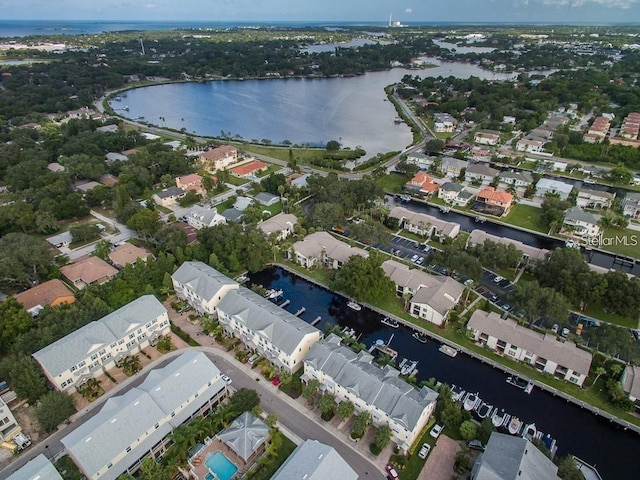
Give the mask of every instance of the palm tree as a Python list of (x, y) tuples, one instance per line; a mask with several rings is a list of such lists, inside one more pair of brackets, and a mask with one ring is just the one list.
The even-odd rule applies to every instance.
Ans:
[(592, 388), (595, 386), (599, 378), (607, 373), (607, 370), (603, 367), (605, 366), (598, 366), (594, 371), (594, 372), (596, 375), (596, 376), (591, 387)]

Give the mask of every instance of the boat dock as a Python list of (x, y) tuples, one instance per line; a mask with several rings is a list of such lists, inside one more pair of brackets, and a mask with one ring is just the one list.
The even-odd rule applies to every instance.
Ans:
[(299, 316), (306, 311), (306, 308), (304, 307), (300, 308), (295, 314), (295, 316)]
[(575, 456), (573, 456), (579, 471), (583, 474), (585, 480), (603, 480), (601, 476), (594, 466), (592, 466)]
[(278, 306), (280, 306), (282, 308), (286, 307), (288, 304), (289, 306), (290, 300), (288, 299), (286, 300)]
[(322, 317), (321, 316), (317, 316), (311, 323), (311, 326), (315, 326), (316, 325), (320, 322)]

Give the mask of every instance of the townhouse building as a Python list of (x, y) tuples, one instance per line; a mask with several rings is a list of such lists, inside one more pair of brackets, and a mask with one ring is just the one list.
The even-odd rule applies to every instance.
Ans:
[(231, 291), (239, 288), (239, 284), (203, 262), (193, 261), (185, 262), (172, 274), (172, 282), (177, 297), (188, 302), (190, 306), (200, 314), (216, 315), (217, 311), (216, 307), (225, 295)]
[(400, 227), (410, 232), (431, 238), (443, 239), (447, 237), (454, 238), (460, 233), (460, 224), (454, 222), (450, 222), (425, 214), (414, 212), (403, 207), (393, 207), (388, 216), (397, 220)]
[(297, 217), (292, 214), (280, 213), (272, 217), (259, 223), (258, 228), (266, 235), (273, 238), (277, 241), (281, 241), (287, 238), (294, 233), (295, 226), (298, 222)]
[(327, 232), (317, 232), (308, 235), (301, 241), (293, 243), (291, 254), (295, 262), (306, 268), (319, 267), (326, 267), (334, 269), (338, 269), (354, 255), (359, 255), (367, 258), (369, 253), (365, 250), (357, 247), (352, 247), (348, 244), (337, 239)]

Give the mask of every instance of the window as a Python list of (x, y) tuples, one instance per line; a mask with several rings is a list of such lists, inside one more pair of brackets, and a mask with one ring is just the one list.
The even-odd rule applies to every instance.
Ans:
[(130, 446), (126, 448), (126, 451), (127, 453), (131, 451), (131, 447)]
[(83, 361), (79, 363), (78, 367), (80, 368), (86, 365), (86, 361)]
[(95, 354), (90, 357), (92, 361), (93, 360), (96, 360), (98, 358), (98, 354)]

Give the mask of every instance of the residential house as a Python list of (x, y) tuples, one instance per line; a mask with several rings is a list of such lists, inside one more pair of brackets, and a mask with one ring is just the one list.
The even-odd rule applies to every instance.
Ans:
[(419, 436), (434, 412), (438, 393), (425, 386), (419, 390), (400, 378), (398, 370), (388, 366), (381, 368), (373, 361), (373, 356), (365, 351), (356, 354), (351, 349), (341, 345), (341, 338), (331, 333), (329, 336), (313, 345), (304, 362), (304, 373), (301, 380), (308, 382), (314, 379), (318, 380), (324, 392), (334, 395), (338, 403), (349, 401), (353, 403), (357, 412), (368, 412), (375, 426), (388, 425), (392, 433), (392, 439), (405, 453)]
[(73, 237), (69, 231), (66, 231), (59, 234), (46, 238), (46, 241), (55, 248), (68, 248), (73, 241)]
[(413, 233), (431, 238), (435, 237), (439, 239), (450, 238), (455, 238), (460, 232), (460, 224), (446, 221), (440, 219), (426, 214), (414, 212), (403, 207), (393, 207), (388, 217), (398, 220), (398, 225), (402, 228)]
[(177, 297), (182, 300), (186, 300), (199, 314), (215, 315), (217, 312), (216, 308), (223, 297), (233, 290), (239, 288), (239, 284), (203, 262), (192, 261), (190, 262), (185, 262), (172, 274), (172, 282)]
[(479, 131), (474, 134), (474, 142), (478, 144), (494, 146), (500, 142), (500, 133), (496, 131), (490, 131), (484, 130), (486, 131)]
[(621, 381), (623, 390), (628, 396), (631, 401), (638, 407), (640, 407), (640, 367), (635, 365), (627, 365), (622, 375)]
[(256, 177), (258, 173), (268, 170), (268, 164), (260, 161), (251, 161), (251, 162), (241, 165), (231, 169), (231, 174), (237, 177), (242, 178), (252, 178)]
[(242, 212), (253, 203), (254, 200), (251, 198), (242, 196), (238, 196), (234, 204), (233, 208), (234, 208), (239, 211)]
[(276, 195), (266, 192), (261, 192), (254, 196), (254, 199), (261, 205), (267, 207), (275, 205), (281, 201), (280, 196)]
[(1, 397), (0, 399), (0, 442), (10, 442), (16, 435), (22, 431), (22, 430), (9, 407)]
[(56, 173), (63, 172), (65, 171), (65, 167), (59, 163), (57, 162), (52, 162), (47, 165), (47, 169), (52, 172)]
[(450, 133), (454, 131), (457, 124), (456, 120), (453, 116), (448, 113), (433, 113), (434, 121), (434, 128), (435, 132), (440, 133)]
[(396, 287), (396, 294), (401, 297), (409, 297), (409, 312), (412, 316), (440, 325), (444, 324), (449, 313), (459, 302), (464, 291), (464, 287), (458, 282), (447, 276), (438, 276), (429, 274), (421, 270), (411, 269), (405, 265), (394, 260), (388, 260), (382, 263), (384, 274), (393, 281)]
[(63, 480), (63, 478), (48, 458), (43, 453), (39, 453), (36, 457), (29, 461), (23, 466), (7, 477), (6, 480)]
[(116, 162), (127, 162), (129, 159), (129, 157), (121, 153), (115, 152), (110, 152), (105, 155), (105, 164), (110, 165), (114, 164)]
[(420, 171), (415, 176), (405, 183), (403, 188), (408, 191), (419, 194), (425, 195), (429, 195), (437, 191), (440, 186), (436, 183), (435, 183), (433, 178), (424, 172)]
[(625, 217), (629, 217), (633, 219), (640, 219), (640, 193), (631, 192), (627, 192), (621, 206)]
[(123, 269), (127, 264), (134, 264), (139, 260), (145, 263), (149, 257), (154, 257), (151, 253), (144, 249), (127, 242), (124, 242), (107, 255), (114, 266), (119, 269)]
[(475, 341), (500, 354), (508, 357), (516, 361), (525, 362), (531, 365), (539, 371), (544, 372), (582, 387), (589, 373), (592, 359), (591, 353), (581, 349), (573, 342), (566, 340), (559, 341), (555, 334), (544, 334), (520, 325), (516, 321), (508, 319), (502, 319), (499, 314), (478, 309), (474, 311), (466, 327), (472, 332)]
[(307, 187), (307, 181), (310, 175), (308, 174), (293, 174), (287, 178), (287, 182), (291, 187), (302, 188)]
[(205, 169), (212, 173), (224, 169), (238, 161), (238, 152), (235, 147), (227, 145), (223, 145), (218, 147), (209, 149), (199, 154), (199, 160)]
[(33, 316), (36, 316), (44, 307), (49, 306), (54, 307), (63, 304), (71, 304), (75, 302), (75, 297), (72, 291), (59, 279), (52, 279), (15, 295), (16, 300)]
[(453, 182), (447, 182), (442, 184), (438, 190), (438, 198), (442, 199), (448, 203), (456, 203), (459, 194), (463, 191), (464, 187), (463, 185)]
[(357, 247), (352, 247), (348, 244), (337, 239), (327, 232), (320, 231), (308, 235), (301, 241), (295, 242), (292, 247), (293, 257), (296, 263), (306, 268), (310, 268), (316, 266), (321, 267), (325, 266), (334, 269), (338, 269), (354, 255), (359, 255), (367, 258), (369, 253), (365, 250)]
[(206, 195), (206, 190), (203, 185), (203, 177), (197, 174), (191, 174), (175, 178), (176, 186), (186, 192), (192, 190), (202, 196)]
[(523, 261), (527, 264), (529, 260), (544, 261), (550, 250), (533, 247), (516, 240), (505, 237), (498, 236), (490, 234), (482, 230), (474, 229), (467, 238), (466, 248), (484, 244), (484, 242), (488, 240), (497, 243), (506, 245), (513, 244), (523, 255)]
[(178, 200), (182, 198), (186, 195), (186, 191), (184, 189), (177, 187), (169, 187), (159, 192), (155, 193), (152, 197), (155, 203), (159, 205), (164, 207), (168, 207), (174, 205)]
[(135, 354), (156, 341), (159, 336), (169, 334), (170, 328), (167, 310), (154, 295), (144, 295), (99, 320), (91, 322), (33, 354), (34, 358), (41, 366), (47, 378), (58, 390), (65, 391), (80, 384), (90, 378), (96, 378), (115, 366), (116, 362), (127, 356)]
[(583, 208), (588, 208), (597, 209), (610, 208), (616, 196), (614, 192), (601, 191), (582, 188), (578, 192), (576, 200), (576, 206)]
[(599, 223), (602, 217), (593, 213), (587, 212), (576, 206), (569, 209), (565, 212), (563, 223), (563, 233), (573, 236), (585, 239), (599, 237), (601, 230)]
[(464, 169), (466, 169), (469, 165), (469, 161), (462, 160), (452, 157), (444, 157), (441, 162), (440, 166), (440, 170), (442, 174), (450, 177), (459, 177)]
[(258, 227), (263, 233), (269, 237), (273, 236), (276, 241), (282, 241), (294, 233), (295, 226), (298, 222), (297, 216), (291, 214), (280, 213), (272, 217), (259, 223)]
[(118, 270), (101, 259), (93, 256), (72, 264), (61, 267), (60, 270), (61, 274), (78, 289), (82, 289), (91, 284), (102, 284), (112, 279), (118, 272)]
[(521, 152), (534, 153), (540, 153), (544, 151), (544, 147), (545, 143), (543, 140), (535, 138), (524, 138), (517, 141), (516, 146), (516, 150)]
[(573, 186), (564, 182), (547, 178), (541, 178), (536, 185), (536, 196), (543, 197), (549, 194), (559, 196), (562, 200), (566, 200), (573, 189)]
[(413, 164), (418, 166), (422, 170), (428, 170), (433, 164), (437, 157), (428, 156), (420, 152), (412, 152), (407, 155), (407, 163)]
[(101, 175), (99, 182), (103, 185), (109, 187), (114, 187), (118, 182), (118, 177), (108, 173)]
[(67, 453), (88, 480), (114, 480), (123, 474), (135, 474), (145, 458), (159, 459), (172, 442), (170, 435), (174, 429), (199, 416), (206, 416), (229, 397), (228, 387), (221, 377), (221, 372), (203, 352), (186, 351), (163, 367), (154, 368), (140, 384), (119, 395), (110, 397), (96, 414), (86, 420), (61, 439)]
[(236, 223), (240, 221), (244, 213), (236, 208), (229, 208), (220, 213), (222, 217), (224, 217), (226, 222), (232, 222)]
[(471, 147), (470, 154), (472, 159), (477, 162), (490, 162), (492, 157), (492, 151), (486, 147), (476, 146)]
[(199, 230), (205, 227), (211, 227), (227, 223), (226, 222), (226, 218), (219, 213), (215, 207), (206, 207), (198, 205), (193, 205), (183, 217), (187, 224), (198, 230)]
[(547, 456), (526, 438), (501, 433), (493, 432), (484, 450), (477, 458), (471, 472), (471, 480), (560, 480), (557, 473), (558, 467)]
[(497, 190), (493, 187), (487, 187), (476, 195), (476, 200), (472, 208), (472, 209), (482, 213), (486, 213), (497, 216), (502, 216), (508, 214), (513, 202), (513, 195), (505, 191), (501, 191)]
[(486, 165), (482, 163), (473, 163), (466, 168), (465, 177), (465, 181), (470, 182), (479, 182), (487, 185), (493, 182), (494, 178), (498, 175), (499, 171)]
[(525, 171), (503, 171), (498, 174), (499, 181), (508, 185), (513, 185), (515, 188), (522, 187), (528, 188), (534, 181), (533, 175), (529, 172)]
[(459, 206), (467, 206), (470, 202), (475, 196), (475, 195), (472, 191), (465, 189), (463, 189), (458, 195), (454, 203)]
[(294, 479), (317, 480), (337, 479), (342, 480), (358, 480), (358, 475), (338, 453), (334, 448), (311, 439), (307, 439), (303, 443), (299, 444), (293, 452), (274, 474), (270, 480), (289, 480)]
[(90, 191), (97, 187), (101, 187), (101, 184), (95, 181), (81, 181), (75, 183), (72, 188), (76, 191), (82, 192), (85, 193)]
[(266, 444), (270, 437), (270, 429), (261, 419), (256, 417), (250, 412), (245, 412), (237, 418), (226, 428), (215, 436), (240, 458), (245, 466), (252, 464), (264, 451)]
[(241, 287), (227, 293), (218, 304), (218, 320), (228, 334), (241, 339), (247, 347), (257, 352), (266, 358), (279, 368), (294, 372), (300, 368), (304, 359), (312, 345), (320, 339), (322, 334), (319, 330), (268, 300), (246, 288)]

